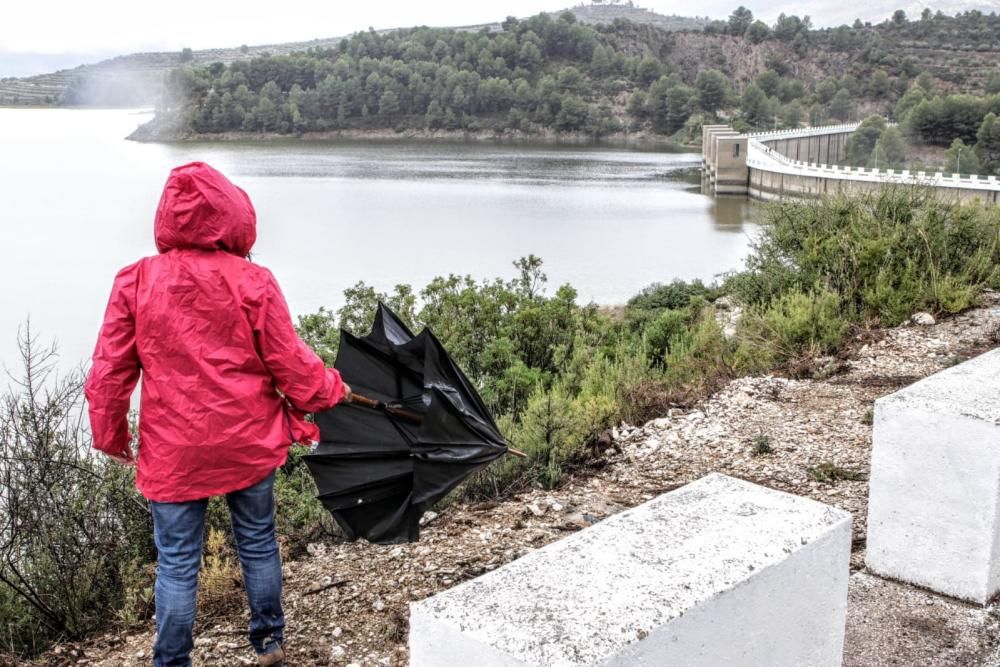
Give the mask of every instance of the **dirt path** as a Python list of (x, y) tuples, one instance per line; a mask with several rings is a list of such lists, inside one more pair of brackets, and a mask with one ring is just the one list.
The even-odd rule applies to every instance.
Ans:
[[(531, 550), (714, 470), (839, 506), (854, 514), (853, 569), (863, 565), (873, 399), (964, 359), (1000, 344), (1000, 294), (987, 294), (984, 307), (930, 326), (909, 325), (883, 332), (880, 341), (861, 343), (845, 371), (825, 380), (794, 380), (772, 377), (737, 379), (694, 411), (676, 412), (638, 428), (616, 428), (616, 449), (610, 450), (602, 467), (581, 472), (551, 492), (533, 491), (501, 503), (453, 504), (428, 523), (418, 544), (379, 547), (367, 544), (310, 544), (301, 556), (285, 562), (288, 665), (407, 665), (407, 604), (505, 564)], [(79, 647), (64, 646), (47, 656), (50, 664), (133, 665), (148, 664), (153, 631), (105, 635)], [(196, 640), (195, 665), (257, 664), (244, 640), (245, 612), (236, 611), (229, 619), (202, 619)], [(948, 636), (952, 647), (921, 646), (921, 664), (953, 664), (945, 656), (965, 639)], [(937, 641), (931, 632), (924, 643)]]

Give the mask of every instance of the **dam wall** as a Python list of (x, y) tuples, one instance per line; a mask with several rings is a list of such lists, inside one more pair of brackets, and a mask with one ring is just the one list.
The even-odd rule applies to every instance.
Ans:
[(714, 195), (743, 195), (765, 200), (788, 198), (810, 198), (839, 193), (859, 194), (876, 191), (886, 186), (933, 188), (944, 198), (959, 201), (979, 200), (985, 204), (1000, 204), (1000, 181), (997, 177), (886, 169), (872, 169), (836, 165), (845, 158), (847, 140), (860, 124), (848, 124), (750, 134), (741, 134), (724, 125), (708, 125), (703, 128), (703, 190)]

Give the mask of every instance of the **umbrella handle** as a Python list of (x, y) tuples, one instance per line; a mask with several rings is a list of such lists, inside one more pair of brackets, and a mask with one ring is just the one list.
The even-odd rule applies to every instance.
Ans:
[(352, 392), (349, 396), (347, 403), (355, 404), (372, 409), (380, 409), (383, 404), (379, 401), (367, 397), (354, 392)]
[(400, 418), (418, 426), (423, 423), (423, 417), (417, 413), (393, 406), (387, 404), (381, 401), (374, 399), (352, 392), (349, 401), (350, 403), (359, 405), (370, 409), (379, 410)]
[[(416, 413), (396, 407), (386, 405), (384, 402), (374, 399), (352, 392), (348, 402), (354, 404), (371, 409), (384, 411), (392, 415), (418, 425), (422, 424), (423, 420), (422, 416)], [(518, 458), (527, 458), (527, 454), (515, 448), (508, 446), (507, 453)]]

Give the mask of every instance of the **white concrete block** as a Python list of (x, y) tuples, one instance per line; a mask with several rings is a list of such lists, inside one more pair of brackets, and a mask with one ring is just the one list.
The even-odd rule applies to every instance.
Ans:
[(982, 604), (1000, 590), (1000, 362), (1000, 350), (996, 350), (935, 374), (880, 400), (875, 404), (866, 563), (874, 572)]
[(833, 507), (717, 474), (712, 474), (527, 555), (495, 571), (420, 602), (411, 604), (410, 633), (411, 666), (416, 667), (631, 666), (800, 667), (841, 665), (843, 645), (851, 537), (849, 514)]

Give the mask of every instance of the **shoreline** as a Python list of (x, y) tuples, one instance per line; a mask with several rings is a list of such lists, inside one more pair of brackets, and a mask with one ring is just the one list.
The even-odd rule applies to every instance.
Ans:
[(346, 129), (292, 134), (248, 132), (198, 133), (187, 131), (173, 131), (168, 129), (148, 126), (156, 121), (151, 121), (137, 129), (125, 139), (142, 143), (260, 142), (303, 141), (331, 142), (342, 141), (422, 141), (464, 143), (539, 144), (590, 146), (626, 146), (636, 148), (668, 148), (680, 152), (700, 152), (700, 145), (680, 143), (668, 137), (644, 132), (622, 132), (596, 137), (588, 133), (576, 132), (569, 133), (547, 130), (538, 132), (478, 130), (378, 129)]

